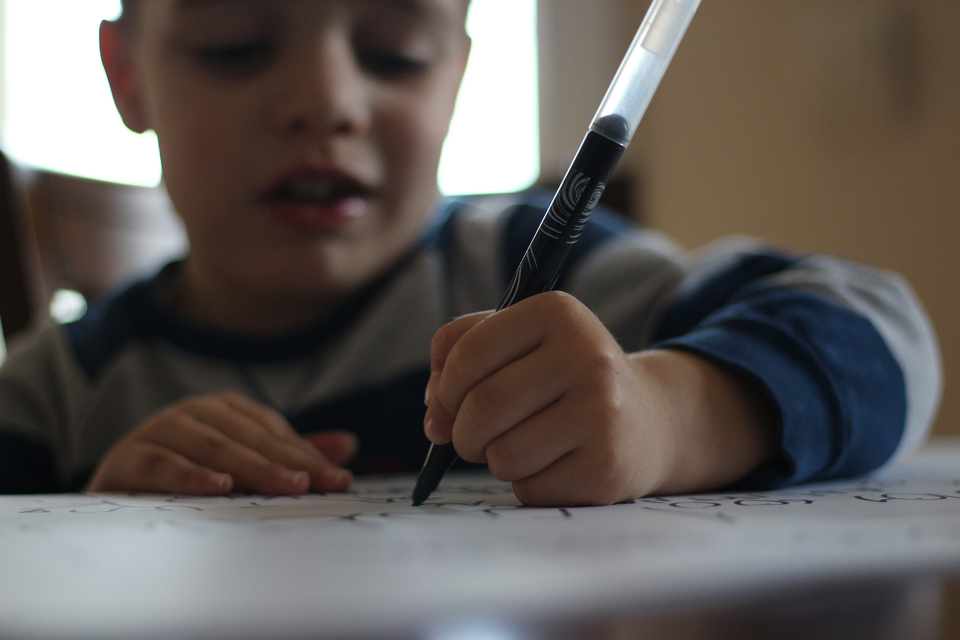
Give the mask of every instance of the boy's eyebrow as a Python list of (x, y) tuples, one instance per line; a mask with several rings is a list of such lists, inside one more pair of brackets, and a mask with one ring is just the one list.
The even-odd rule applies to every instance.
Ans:
[(177, 0), (175, 7), (176, 9), (189, 10), (195, 9), (203, 6), (219, 4), (235, 4), (237, 0)]
[[(442, 18), (444, 13), (436, 4), (427, 0), (390, 0), (389, 4), (394, 6), (409, 13), (431, 17)], [(179, 8), (184, 8), (188, 9), (197, 6), (220, 3), (229, 3), (234, 0), (177, 0), (176, 5)]]
[(390, 0), (389, 4), (392, 8), (411, 15), (417, 18), (421, 18), (441, 25), (446, 23), (449, 18), (444, 10), (435, 2), (428, 0)]
[[(424, 20), (438, 28), (446, 27), (451, 20), (451, 16), (434, 0), (389, 0), (384, 3), (388, 10), (393, 9), (417, 19)], [(193, 10), (205, 6), (220, 4), (235, 4), (238, 0), (176, 0), (175, 8), (179, 10)], [(254, 3), (258, 0), (247, 0), (249, 2)]]
[(224, 0), (177, 0), (176, 6), (179, 8), (184, 8), (188, 9), (200, 5), (226, 1)]

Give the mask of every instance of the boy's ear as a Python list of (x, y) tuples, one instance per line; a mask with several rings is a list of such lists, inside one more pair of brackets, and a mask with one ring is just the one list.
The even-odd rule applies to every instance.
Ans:
[(461, 70), (460, 68), (461, 82), (466, 69), (466, 68), (472, 48), (473, 41), (469, 35), (465, 35), (465, 40), (463, 49), (461, 53)]
[(103, 66), (111, 89), (115, 104), (124, 123), (129, 129), (137, 133), (143, 133), (149, 129), (141, 106), (133, 60), (133, 53), (127, 36), (116, 22), (105, 20), (101, 22), (99, 34), (101, 57)]

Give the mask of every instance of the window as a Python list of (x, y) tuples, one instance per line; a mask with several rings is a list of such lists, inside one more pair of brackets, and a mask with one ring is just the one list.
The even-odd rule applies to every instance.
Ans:
[(512, 192), (529, 186), (539, 178), (539, 136), (536, 21), (536, 0), (473, 0), (468, 25), (473, 47), (439, 170), (439, 182), (442, 193), (449, 194)]
[[(160, 180), (160, 166), (155, 137), (150, 133), (140, 136), (127, 131), (116, 113), (99, 60), (97, 33), (99, 21), (118, 14), (119, 0), (0, 0), (0, 141), (8, 152), (23, 162), (81, 176), (152, 186)], [(536, 0), (474, 0), (467, 25), (475, 44), (439, 169), (438, 181), (444, 194), (512, 192), (531, 185), (539, 175), (536, 33)]]

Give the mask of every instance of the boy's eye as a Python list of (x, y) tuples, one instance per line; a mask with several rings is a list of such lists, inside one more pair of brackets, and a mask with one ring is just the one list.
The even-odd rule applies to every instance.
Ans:
[(274, 57), (275, 47), (267, 41), (258, 42), (246, 42), (210, 47), (202, 47), (195, 50), (195, 56), (204, 65), (218, 72), (233, 75), (244, 75), (257, 72), (268, 65)]
[(418, 76), (427, 72), (430, 67), (430, 61), (423, 59), (401, 54), (376, 52), (360, 54), (360, 60), (364, 67), (377, 76), (389, 79), (401, 80)]

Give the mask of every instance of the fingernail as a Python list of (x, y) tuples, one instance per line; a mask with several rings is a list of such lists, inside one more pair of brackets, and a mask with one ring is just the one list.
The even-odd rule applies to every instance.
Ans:
[(211, 478), (214, 485), (220, 490), (226, 492), (231, 491), (233, 482), (232, 477), (228, 474), (214, 474)]
[(332, 468), (325, 471), (325, 476), (328, 481), (337, 485), (343, 484), (347, 479), (350, 473), (349, 470)]
[(285, 470), (281, 475), (290, 483), (296, 486), (301, 487), (305, 486), (309, 484), (309, 475), (304, 471), (290, 472), (292, 471)]
[(424, 428), (425, 430), (425, 434), (430, 441), (437, 444), (442, 444), (443, 435), (441, 432), (439, 425), (436, 420), (428, 416), (426, 420)]
[(425, 391), (424, 402), (428, 406), (439, 382), (440, 372), (432, 369)]

